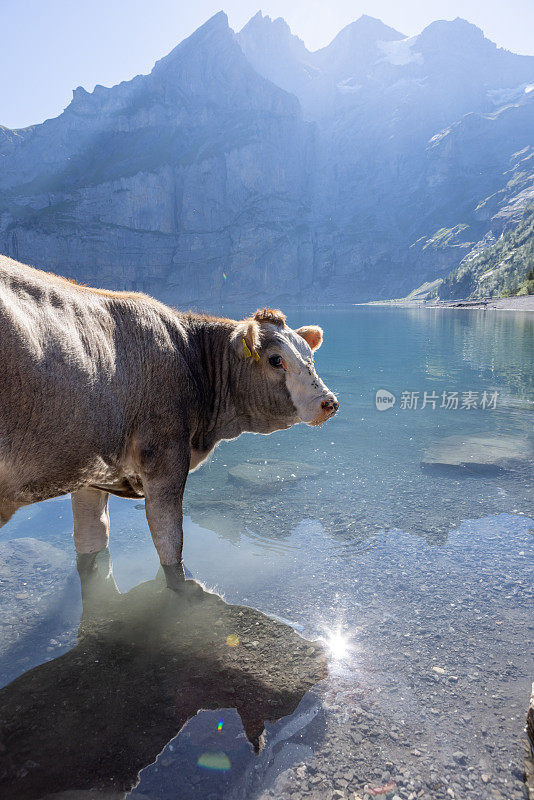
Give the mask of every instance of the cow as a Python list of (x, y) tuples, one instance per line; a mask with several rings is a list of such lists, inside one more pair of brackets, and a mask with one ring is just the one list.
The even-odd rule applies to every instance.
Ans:
[(0, 256), (0, 525), (6, 523), (20, 506), (71, 493), (74, 523), (74, 541), (79, 563), (91, 570), (98, 552), (108, 548), (109, 528), (108, 494), (144, 499), (148, 524), (169, 588), (179, 592), (185, 581), (182, 559), (182, 501), (188, 473), (199, 468), (220, 441), (234, 439), (244, 432), (267, 434), (300, 423), (319, 426), (338, 411), (338, 401), (316, 373), (313, 355), (322, 342), (323, 331), (315, 324), (291, 330), (282, 311), (265, 308), (240, 321), (172, 309), (145, 294), (94, 289)]

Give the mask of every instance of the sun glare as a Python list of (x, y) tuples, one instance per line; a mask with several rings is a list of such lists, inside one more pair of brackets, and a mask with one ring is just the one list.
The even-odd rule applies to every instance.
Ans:
[(336, 660), (341, 659), (347, 655), (348, 649), (348, 640), (338, 631), (331, 631), (325, 638), (327, 647), (333, 659)]

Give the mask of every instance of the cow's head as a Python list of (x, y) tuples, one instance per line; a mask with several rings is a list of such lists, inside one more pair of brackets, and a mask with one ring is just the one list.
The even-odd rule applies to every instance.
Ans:
[(246, 363), (249, 378), (246, 382), (249, 408), (257, 430), (277, 430), (302, 422), (311, 425), (319, 425), (335, 414), (339, 406), (337, 399), (316, 373), (313, 354), (321, 345), (324, 333), (320, 327), (312, 325), (293, 330), (285, 324), (285, 315), (278, 310), (264, 309), (237, 324), (232, 337), (237, 353)]

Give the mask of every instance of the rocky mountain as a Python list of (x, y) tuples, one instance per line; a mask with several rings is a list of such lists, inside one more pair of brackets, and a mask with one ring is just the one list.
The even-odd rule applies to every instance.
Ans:
[(534, 294), (534, 205), (528, 208), (519, 224), (504, 234), (494, 243), (487, 242), (486, 246), (463, 259), (459, 266), (434, 288), (435, 296), (444, 299), (454, 299), (459, 297), (478, 298), (501, 296)]
[[(365, 16), (345, 28), (328, 47), (304, 57), (300, 47), (293, 69), (285, 74), (302, 78), (304, 63), (309, 81), (303, 92), (296, 81), (279, 83), (299, 96), (306, 118), (314, 121), (317, 129), (316, 162), (316, 218), (323, 219), (325, 205), (330, 215), (329, 243), (323, 248), (335, 256), (332, 295), (342, 297), (344, 284), (354, 296), (401, 296), (420, 283), (446, 276), (475, 246), (482, 247), (509, 226), (517, 224), (529, 200), (531, 167), (525, 165), (523, 155), (534, 143), (534, 58), (510, 54), (485, 38), (481, 30), (461, 19), (431, 23), (419, 36), (408, 38), (377, 20)], [(279, 24), (257, 14), (239, 35), (242, 48), (257, 70), (267, 78), (276, 79), (269, 67), (277, 59), (272, 37)], [(297, 52), (286, 31), (283, 40), (293, 45), (284, 52)]]
[(236, 301), (282, 303), (350, 302), (405, 294), (418, 284), (445, 276), (468, 255), (518, 223), (533, 192), (534, 102), (534, 57), (518, 56), (495, 47), (478, 28), (462, 20), (432, 23), (418, 36), (408, 38), (372, 17), (363, 17), (342, 30), (326, 48), (310, 53), (284, 22), (258, 14), (236, 35), (221, 11), (154, 66), (152, 72), (111, 88), (75, 89), (71, 103), (59, 117), (19, 131), (0, 128), (0, 250), (14, 258), (100, 286), (143, 289), (178, 304), (215, 305)]
[(274, 285), (281, 294), (300, 292), (303, 267), (308, 263), (309, 229), (300, 222), (305, 218), (314, 131), (302, 119), (298, 100), (259, 75), (247, 61), (224, 14), (218, 14), (157, 64), (150, 73), (109, 89), (99, 86), (90, 94), (79, 87), (66, 111), (57, 118), (23, 131), (5, 132), (2, 143), (0, 235), (1, 249), (17, 259), (98, 285), (140, 288), (185, 303), (252, 294), (256, 288)]

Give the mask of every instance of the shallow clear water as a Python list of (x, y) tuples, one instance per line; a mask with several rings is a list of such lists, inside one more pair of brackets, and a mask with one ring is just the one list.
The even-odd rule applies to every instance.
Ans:
[[(317, 370), (341, 401), (340, 413), (321, 429), (299, 427), (267, 437), (250, 435), (220, 446), (208, 464), (188, 479), (184, 560), (194, 577), (223, 595), (228, 604), (244, 604), (288, 623), (310, 640), (322, 637), (329, 658), (329, 675), (303, 694), (298, 707), (267, 723), (266, 745), (258, 756), (250, 748), (234, 705), (194, 715), (161, 753), (147, 749), (146, 764), (131, 798), (221, 798), (358, 796), (382, 788), (389, 797), (523, 798), (522, 771), (524, 721), (534, 672), (532, 655), (534, 538), (533, 505), (534, 315), (484, 312), (363, 308), (348, 312), (300, 312), (291, 314), (289, 324), (319, 323), (325, 330), (325, 343), (316, 356)], [(70, 502), (65, 498), (22, 509), (0, 532), (1, 625), (0, 676), (3, 686), (33, 666), (57, 659), (75, 645), (82, 604), (72, 548)], [(111, 499), (111, 548), (115, 578), (121, 593), (155, 577), (158, 565), (140, 502)], [(251, 477), (266, 460), (279, 478), (269, 485), (234, 479), (229, 470), (248, 461)], [(477, 408), (441, 408), (443, 393), (476, 393)], [(273, 643), (272, 662), (256, 663), (258, 673), (277, 671), (286, 656)], [(374, 397), (380, 388), (393, 393), (397, 402), (387, 411), (377, 411)], [(418, 408), (404, 408), (403, 392), (418, 393)], [(487, 401), (496, 407), (479, 408), (485, 391)], [(292, 669), (307, 671), (304, 659)], [(137, 716), (145, 713), (141, 694)], [(120, 728), (122, 711), (113, 709)]]

